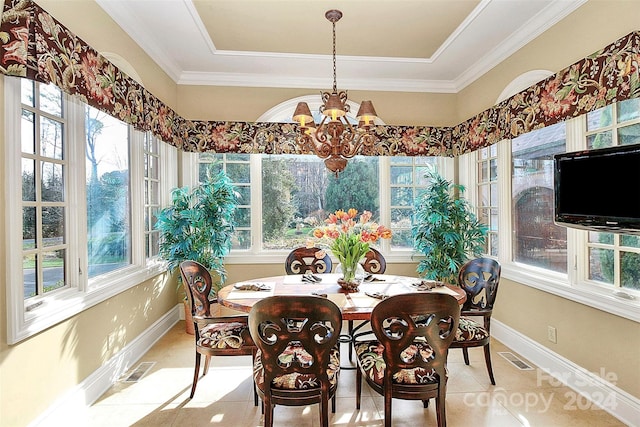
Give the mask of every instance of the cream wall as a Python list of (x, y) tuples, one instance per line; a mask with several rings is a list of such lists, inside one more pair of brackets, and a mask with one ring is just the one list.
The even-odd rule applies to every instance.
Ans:
[[(26, 425), (72, 388), (101, 366), (115, 352), (127, 344), (177, 303), (174, 282), (167, 283), (161, 278), (141, 284), (31, 338), (12, 346), (7, 346), (5, 315), (0, 320), (0, 412), (3, 425)], [(640, 11), (640, 1), (607, 1), (591, 0), (580, 10), (567, 18), (564, 24), (543, 35), (459, 94), (395, 94), (387, 92), (371, 92), (349, 91), (350, 99), (357, 101), (367, 98), (373, 100), (379, 115), (389, 124), (451, 126), (491, 106), (508, 83), (522, 73), (534, 69), (559, 70), (635, 29)], [(618, 387), (640, 399), (640, 370), (638, 359), (640, 328), (638, 324), (504, 279), (501, 286), (495, 318), (586, 369), (596, 371), (601, 367), (619, 376)], [(302, 90), (176, 86), (92, 0), (57, 1), (39, 0), (39, 4), (66, 26), (97, 50), (116, 53), (133, 65), (148, 89), (188, 119), (252, 121), (274, 105), (296, 96), (318, 93), (317, 90)], [(230, 281), (259, 276), (283, 274), (282, 264), (228, 265)], [(389, 265), (388, 271), (395, 274), (414, 274), (415, 263)], [(558, 329), (558, 344), (553, 346), (546, 339), (546, 327), (551, 321)], [(5, 214), (0, 214), (0, 257), (5, 260)], [(106, 351), (106, 337), (114, 331), (118, 338), (115, 350)], [(0, 281), (0, 306), (4, 313), (6, 284), (4, 277)], [(0, 181), (4, 180), (4, 150), (0, 148)], [(0, 83), (0, 100), (4, 89)], [(0, 200), (4, 204), (4, 191)]]
[(613, 42), (623, 36), (640, 29), (638, 18), (640, 14), (640, 0), (590, 0), (576, 11), (535, 39), (464, 90), (460, 92), (457, 98), (457, 124), (494, 105), (503, 89), (518, 76), (528, 71), (543, 69), (554, 73), (563, 69)]
[[(624, 318), (608, 314), (602, 311), (502, 278), (493, 317), (556, 353), (577, 364), (588, 371), (599, 374), (603, 372), (616, 377), (615, 385), (640, 399), (640, 324)], [(557, 327), (557, 345), (547, 340), (547, 325)]]
[[(23, 426), (32, 421), (63, 396), (84, 380), (175, 306), (177, 301), (174, 284), (166, 284), (163, 275), (141, 284), (52, 327), (41, 333), (12, 346), (6, 344), (6, 328), (2, 326), (0, 348), (0, 426)], [(107, 348), (107, 336), (115, 332), (114, 346)], [(0, 303), (5, 307), (4, 292)], [(4, 232), (0, 237), (4, 240)], [(3, 282), (1, 288), (6, 288)]]
[[(239, 87), (192, 86), (181, 85), (178, 89), (178, 112), (188, 119), (197, 120), (254, 121), (269, 109), (287, 100), (304, 95), (319, 95), (320, 91), (316, 89), (245, 88)], [(416, 125), (451, 126), (455, 120), (455, 94), (404, 93), (354, 91), (348, 90), (349, 100), (357, 103), (367, 99), (372, 100), (379, 117), (388, 125)]]

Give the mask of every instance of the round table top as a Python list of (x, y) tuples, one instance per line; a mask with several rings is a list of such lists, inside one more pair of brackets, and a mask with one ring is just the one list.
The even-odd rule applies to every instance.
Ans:
[[(249, 312), (254, 303), (263, 298), (274, 295), (324, 295), (338, 305), (342, 312), (344, 320), (369, 320), (371, 312), (380, 299), (374, 296), (391, 296), (397, 294), (416, 292), (429, 292), (444, 293), (454, 296), (461, 305), (466, 299), (466, 292), (457, 286), (447, 284), (427, 290), (413, 285), (421, 283), (422, 279), (414, 277), (390, 275), (373, 275), (373, 281), (361, 283), (358, 292), (348, 292), (342, 289), (337, 282), (342, 274), (316, 274), (322, 281), (314, 283), (303, 281), (303, 275), (286, 275), (254, 279), (231, 284), (221, 289), (218, 293), (218, 300), (220, 304), (233, 309), (245, 312)], [(264, 290), (243, 290), (237, 288), (253, 284), (263, 285)]]

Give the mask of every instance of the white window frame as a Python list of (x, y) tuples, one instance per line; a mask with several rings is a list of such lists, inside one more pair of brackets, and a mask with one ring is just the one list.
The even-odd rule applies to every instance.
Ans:
[[(69, 181), (66, 185), (70, 206), (67, 223), (69, 246), (68, 286), (25, 301), (23, 285), (22, 250), (6, 251), (5, 266), (7, 297), (7, 344), (14, 344), (46, 329), (147, 280), (166, 270), (165, 264), (156, 259), (145, 259), (144, 245), (143, 154), (142, 134), (129, 127), (130, 141), (130, 162), (132, 238), (132, 264), (124, 268), (87, 280), (86, 275), (79, 272), (87, 272), (86, 233), (85, 158), (84, 105), (73, 98), (65, 95), (66, 120), (65, 137), (68, 161), (65, 176)], [(20, 141), (21, 94), (21, 83), (19, 78), (4, 76), (5, 105), (5, 209), (6, 248), (22, 248), (22, 210), (7, 207), (22, 207), (22, 187), (14, 183), (21, 183), (21, 145), (8, 141)], [(177, 183), (177, 151), (162, 143), (161, 148), (163, 179), (161, 191), (163, 206), (169, 200), (169, 189)]]
[[(158, 185), (159, 197), (158, 202), (160, 210), (169, 204), (171, 200), (170, 189), (175, 188), (178, 184), (177, 177), (178, 149), (165, 143), (148, 131), (147, 136), (158, 143)], [(146, 154), (143, 148), (140, 152), (142, 165), (141, 170), (143, 185), (139, 199), (133, 199), (142, 201), (144, 212), (140, 219), (143, 222), (141, 228), (145, 237), (141, 243), (146, 255), (146, 235), (149, 234), (144, 223), (144, 213), (145, 215), (149, 206), (145, 204), (144, 195), (145, 187), (151, 179), (144, 176), (144, 158)], [(147, 263), (154, 263), (161, 262), (158, 257), (158, 253), (147, 257)], [(144, 140), (145, 134), (140, 134), (140, 142), (144, 148)], [(152, 223), (151, 227), (155, 229), (155, 218), (151, 218)], [(139, 134), (139, 132), (134, 132), (134, 134)], [(138, 142), (134, 140), (134, 145)]]
[[(586, 305), (640, 323), (640, 299), (635, 291), (607, 286), (586, 280), (586, 271), (588, 260), (588, 254), (586, 248), (587, 231), (567, 227), (567, 257), (569, 265), (565, 274), (513, 261), (513, 244), (512, 239), (513, 227), (511, 211), (512, 207), (511, 182), (511, 140), (504, 140), (498, 143), (499, 224), (498, 228), (499, 260), (502, 266), (502, 278)], [(584, 116), (566, 121), (566, 152), (584, 149), (586, 145)], [(476, 166), (477, 151), (459, 157), (459, 182), (471, 190), (476, 188), (478, 172)], [(478, 198), (474, 191), (468, 192), (470, 202), (475, 206)]]
[[(225, 259), (225, 263), (234, 264), (258, 264), (281, 263), (289, 252), (285, 250), (270, 250), (262, 249), (261, 241), (262, 231), (262, 181), (261, 176), (262, 154), (250, 154), (251, 201), (251, 248), (242, 250), (232, 249)], [(380, 212), (380, 223), (388, 224), (391, 216), (390, 205), (391, 196), (390, 191), (390, 162), (388, 157), (383, 156), (379, 158)], [(380, 240), (380, 248), (387, 262), (400, 263), (413, 263), (422, 256), (411, 249), (392, 249), (388, 241)], [(183, 181), (184, 185), (189, 186), (197, 185), (198, 179), (198, 153), (183, 153), (182, 159)], [(441, 157), (437, 161), (439, 173), (448, 179), (452, 179), (453, 173), (453, 159)]]

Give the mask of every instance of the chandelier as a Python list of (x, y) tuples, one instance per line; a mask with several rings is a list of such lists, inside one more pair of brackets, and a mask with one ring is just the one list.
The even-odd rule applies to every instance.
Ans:
[(303, 102), (298, 103), (292, 119), (299, 124), (301, 133), (295, 140), (304, 150), (311, 151), (324, 160), (326, 167), (337, 175), (346, 168), (348, 160), (357, 154), (364, 145), (365, 151), (370, 152), (376, 140), (372, 130), (376, 116), (375, 110), (371, 101), (363, 101), (360, 105), (356, 118), (359, 121), (357, 127), (353, 127), (346, 116), (351, 107), (347, 104), (347, 91), (337, 91), (336, 74), (336, 22), (342, 18), (342, 12), (338, 10), (328, 10), (325, 14), (326, 19), (332, 23), (333, 29), (333, 92), (321, 92), (322, 103), (320, 110), (322, 117), (320, 123), (316, 125), (307, 103)]

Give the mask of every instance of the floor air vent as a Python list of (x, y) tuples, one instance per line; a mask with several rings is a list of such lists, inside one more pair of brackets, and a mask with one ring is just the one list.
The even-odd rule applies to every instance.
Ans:
[(533, 370), (534, 368), (522, 360), (517, 356), (510, 352), (498, 352), (499, 356), (500, 355), (512, 364), (517, 368), (521, 370)]
[(124, 382), (138, 382), (153, 366), (157, 362), (141, 362), (124, 380)]

